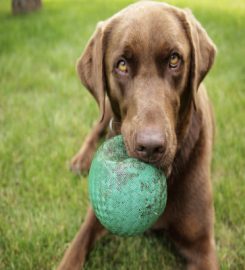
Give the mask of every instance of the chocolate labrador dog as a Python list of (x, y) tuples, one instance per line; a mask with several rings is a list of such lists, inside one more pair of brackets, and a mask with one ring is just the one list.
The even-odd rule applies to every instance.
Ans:
[[(100, 109), (100, 119), (85, 141), (81, 149), (72, 162), (72, 170), (88, 170), (98, 141), (111, 122), (110, 136), (117, 134), (122, 134), (129, 155), (153, 164), (164, 171), (167, 176), (168, 190), (168, 199), (165, 211), (154, 226), (153, 230), (166, 230), (187, 262), (187, 268), (205, 270), (218, 269), (218, 264), (216, 256), (213, 227), (214, 223), (214, 213), (210, 175), (210, 167), (214, 128), (214, 124), (211, 105), (202, 82), (214, 62), (216, 49), (213, 43), (203, 28), (194, 17), (189, 10), (184, 10), (162, 3), (142, 1), (129, 6), (104, 22), (99, 23), (95, 32), (78, 62), (77, 69), (83, 85), (89, 90), (96, 100)], [(80, 269), (83, 265), (87, 255), (95, 240), (107, 232), (95, 217), (93, 210), (89, 208), (85, 221), (67, 251), (58, 268), (62, 270), (71, 270)]]

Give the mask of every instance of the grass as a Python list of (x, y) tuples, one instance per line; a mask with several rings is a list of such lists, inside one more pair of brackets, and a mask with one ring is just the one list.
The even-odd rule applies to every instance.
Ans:
[[(61, 258), (64, 251), (78, 229), (84, 217), (88, 203), (87, 190), (87, 181), (82, 177), (73, 176), (68, 170), (69, 160), (77, 150), (99, 114), (95, 103), (88, 93), (82, 88), (75, 73), (74, 64), (99, 20), (105, 19), (132, 1), (104, 1), (100, 0), (88, 1), (44, 1), (43, 10), (27, 15), (13, 17), (10, 12), (10, 1), (2, 0), (0, 4), (0, 169), (0, 269), (6, 270), (15, 269), (54, 269)], [(190, 7), (205, 27), (219, 49), (216, 65), (205, 81), (213, 101), (216, 115), (217, 131), (212, 171), (216, 217), (215, 231), (219, 258), (222, 269), (245, 269), (245, 228), (244, 224), (245, 202), (245, 75), (244, 57), (245, 53), (245, 5), (243, 0), (205, 1), (176, 0), (168, 2), (178, 5)], [(172, 246), (161, 236), (146, 235), (127, 239), (109, 235), (97, 243), (86, 264), (86, 269), (143, 269), (147, 270), (164, 269), (181, 269), (182, 261), (172, 250)]]

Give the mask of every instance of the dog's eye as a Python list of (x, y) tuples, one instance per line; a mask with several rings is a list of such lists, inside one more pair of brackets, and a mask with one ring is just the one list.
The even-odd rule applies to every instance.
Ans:
[(177, 68), (179, 65), (181, 61), (181, 58), (179, 54), (177, 53), (172, 53), (169, 60), (169, 67), (173, 69), (173, 68)]
[(117, 70), (121, 72), (121, 73), (125, 73), (124, 74), (128, 72), (128, 69), (127, 64), (125, 60), (121, 59), (122, 60), (119, 60), (116, 66)]

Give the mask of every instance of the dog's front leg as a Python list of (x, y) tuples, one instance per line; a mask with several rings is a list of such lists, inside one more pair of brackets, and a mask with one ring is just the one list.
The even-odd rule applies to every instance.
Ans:
[[(166, 210), (172, 213), (169, 222), (168, 231), (170, 236), (175, 243), (179, 250), (185, 258), (187, 262), (187, 270), (218, 270), (219, 267), (216, 255), (214, 235), (213, 229), (214, 223), (214, 211), (211, 192), (211, 184), (209, 179), (202, 174), (199, 179), (195, 179), (193, 174), (189, 174), (187, 179), (182, 178), (182, 183), (180, 180), (174, 187), (177, 192), (174, 199), (169, 191), (169, 201), (170, 207)], [(203, 171), (200, 166), (198, 170), (194, 170), (197, 172)], [(178, 191), (179, 186), (182, 196)]]
[(107, 232), (106, 230), (100, 223), (96, 217), (91, 207), (90, 206), (84, 222), (80, 227), (79, 231), (70, 245), (57, 269), (58, 270), (80, 270), (84, 264), (87, 255), (96, 240), (102, 236)]
[(87, 136), (82, 146), (78, 152), (73, 158), (71, 162), (71, 166), (70, 167), (73, 172), (78, 173), (83, 172), (87, 173), (89, 170), (94, 152), (95, 152), (98, 142), (103, 136), (106, 132), (109, 122), (112, 117), (112, 113), (110, 104), (108, 100), (106, 100), (105, 111), (104, 116), (102, 121), (98, 121)]

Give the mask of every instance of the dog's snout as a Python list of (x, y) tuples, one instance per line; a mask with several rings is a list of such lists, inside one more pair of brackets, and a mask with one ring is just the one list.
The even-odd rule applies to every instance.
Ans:
[(145, 161), (151, 161), (153, 162), (159, 160), (162, 156), (164, 152), (164, 139), (162, 133), (154, 130), (150, 130), (152, 131), (144, 131), (140, 132), (136, 135), (136, 139), (135, 150), (137, 157)]

